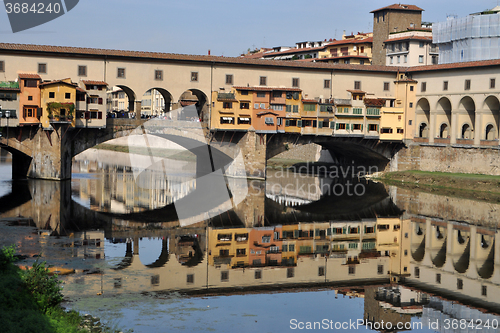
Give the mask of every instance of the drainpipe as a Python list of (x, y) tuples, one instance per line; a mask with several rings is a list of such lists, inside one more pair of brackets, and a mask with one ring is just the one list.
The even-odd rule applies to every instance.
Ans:
[(213, 100), (212, 102), (213, 88), (213, 71), (215, 62), (212, 62), (211, 67), (211, 75), (210, 90), (210, 94), (209, 101), (210, 99), (209, 106), (209, 122), (208, 126), (210, 130), (211, 128), (212, 110), (212, 106)]

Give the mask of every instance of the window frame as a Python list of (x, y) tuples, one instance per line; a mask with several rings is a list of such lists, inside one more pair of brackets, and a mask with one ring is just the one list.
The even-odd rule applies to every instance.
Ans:
[(199, 82), (199, 72), (191, 72), (190, 79), (191, 77), (190, 81), (193, 82)]
[(389, 91), (390, 89), (390, 82), (384, 82), (384, 84), (383, 82), (384, 86), (383, 90), (385, 91)]
[(324, 89), (330, 89), (331, 85), (331, 80), (329, 79), (325, 79), (324, 82)]
[(464, 90), (471, 90), (471, 79), (465, 79), (464, 84)]
[(41, 74), (47, 74), (47, 63), (38, 63), (38, 73)]
[(496, 79), (494, 78), (490, 78), (490, 83), (489, 88), (491, 89), (495, 89), (496, 83)]
[(426, 82), (421, 82), (421, 92), (426, 92)]
[(78, 76), (87, 77), (87, 66), (85, 65), (78, 65), (77, 69), (78, 73)]
[(124, 67), (118, 67), (117, 70), (117, 78), (121, 78), (125, 79), (126, 77), (126, 68)]
[(259, 86), (267, 86), (267, 76), (260, 76), (259, 79)]
[(361, 81), (354, 81), (354, 90), (361, 90)]
[(0, 72), (5, 72), (5, 62), (4, 60), (0, 60)]
[(154, 71), (154, 80), (161, 81), (163, 81), (163, 70), (159, 70), (157, 69), (155, 70)]
[(443, 91), (448, 91), (449, 86), (448, 81), (443, 81)]
[(295, 88), (299, 88), (300, 86), (300, 79), (296, 77), (294, 78), (292, 78), (292, 87)]
[(234, 78), (233, 74), (226, 74), (225, 77), (225, 84), (229, 85), (233, 85), (234, 83)]

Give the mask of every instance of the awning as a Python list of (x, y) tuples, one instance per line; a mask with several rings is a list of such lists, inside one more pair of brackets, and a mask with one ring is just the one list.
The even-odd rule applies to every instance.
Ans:
[(225, 120), (233, 120), (233, 118), (231, 117), (222, 117), (224, 121)]
[(242, 121), (250, 121), (250, 118), (244, 117), (243, 117), (238, 118)]

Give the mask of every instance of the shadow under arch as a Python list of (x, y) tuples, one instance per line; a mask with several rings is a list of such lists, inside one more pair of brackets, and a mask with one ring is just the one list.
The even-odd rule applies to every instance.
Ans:
[(194, 236), (188, 236), (184, 235), (176, 238), (176, 249), (179, 249), (179, 252), (176, 256), (179, 263), (184, 266), (191, 267), (196, 266), (202, 262), (204, 258), (204, 254), (200, 246), (198, 238)]
[(128, 111), (131, 112), (135, 112), (135, 102), (137, 98), (135, 93), (132, 89), (127, 86), (123, 85), (117, 85), (115, 86), (123, 90), (127, 96), (128, 100)]
[(475, 113), (476, 109), (474, 100), (469, 96), (464, 96), (459, 103), (458, 110), (465, 111), (468, 117), (461, 125), (461, 129), (460, 138), (465, 139), (474, 139), (477, 134), (476, 131), (476, 126), (475, 119), (476, 115)]
[[(427, 235), (425, 235), (424, 231), (421, 226), (420, 223), (415, 223), (414, 228), (412, 228), (413, 235), (412, 233), (411, 253), (412, 257), (415, 261), (420, 262), (424, 259), (425, 253), (425, 242)], [(413, 242), (414, 239), (416, 239), (420, 238), (421, 236), (421, 240), (416, 242)]]
[(430, 121), (430, 106), (428, 101), (426, 98), (422, 98), (417, 102), (416, 109), (417, 119), (417, 123), (419, 123), (418, 133), (419, 137), (426, 138), (430, 137), (429, 136), (429, 132), (430, 128), (429, 129)]
[(450, 100), (446, 97), (443, 97), (438, 100), (436, 107), (436, 124), (440, 124), (438, 138), (446, 138), (451, 135), (451, 131), (450, 131), (452, 124), (451, 125), (452, 115), (451, 117), (452, 108)]
[(459, 260), (452, 259), (452, 262), (455, 269), (458, 273), (464, 273), (468, 270), (470, 263), (470, 240), (471, 239), (467, 240), (467, 244), (463, 252), (458, 259)]
[(126, 252), (124, 257), (121, 262), (114, 267), (111, 268), (114, 270), (122, 270), (132, 265), (133, 261), (133, 251), (132, 242), (128, 241), (127, 240), (126, 247)]
[[(163, 116), (167, 114), (172, 110), (172, 104), (173, 98), (171, 93), (167, 89), (158, 87), (152, 87), (146, 91), (143, 95), (143, 100), (151, 99), (150, 106), (151, 108), (149, 113), (154, 116), (159, 116), (157, 115)], [(158, 110), (161, 106), (161, 112), (159, 114), (152, 109), (156, 108), (154, 106), (156, 97), (153, 91), (157, 91), (161, 97), (158, 101)], [(145, 114), (144, 109), (148, 106), (141, 102), (141, 117), (144, 111)], [(160, 103), (162, 98), (163, 102), (164, 103)], [(150, 98), (144, 96), (152, 96)]]
[[(490, 243), (483, 246), (482, 247), (486, 249), (489, 247), (490, 249), (486, 258), (486, 259), (481, 261), (482, 265), (481, 266), (477, 265), (477, 272), (481, 278), (486, 279), (488, 279), (492, 277), (494, 272), (495, 246), (495, 242), (494, 238), (490, 238)], [(484, 242), (484, 234), (483, 237), (482, 242)]]
[(168, 240), (166, 239), (162, 239), (162, 249), (160, 254), (156, 261), (150, 264), (144, 266), (148, 268), (159, 268), (165, 266), (169, 259), (170, 255), (168, 247)]

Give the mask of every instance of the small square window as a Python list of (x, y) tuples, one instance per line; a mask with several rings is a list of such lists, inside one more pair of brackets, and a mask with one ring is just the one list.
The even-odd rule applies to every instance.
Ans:
[(384, 91), (389, 91), (389, 89), (390, 83), (388, 82), (384, 82), (384, 89), (383, 87)]
[(87, 66), (80, 65), (79, 67), (78, 65), (78, 76), (87, 76)]
[(471, 81), (472, 80), (469, 79), (465, 80), (464, 89), (466, 90), (470, 90), (471, 88)]
[(160, 282), (160, 275), (153, 275), (155, 276), (151, 276), (151, 285), (158, 286)]
[(444, 81), (443, 84), (443, 91), (447, 91), (448, 89), (448, 81)]
[(161, 70), (155, 70), (154, 74), (155, 76), (155, 80), (161, 80), (159, 81), (163, 80), (163, 71)]
[(221, 281), (224, 282), (228, 281), (229, 277), (229, 272), (227, 271), (222, 271), (221, 274)]
[(28, 101), (32, 101), (33, 100), (33, 96), (28, 96)]
[(47, 64), (45, 63), (39, 63), (38, 66), (38, 73), (42, 74), (46, 74), (47, 72)]
[[(494, 89), (496, 84), (496, 82), (495, 78), (491, 78), (490, 81), (490, 89)], [(1, 68), (0, 70), (1, 72)]]
[(414, 91), (414, 86), (410, 86), (410, 91)]
[(117, 71), (117, 78), (125, 78), (125, 68), (118, 68)]
[(292, 78), (292, 87), (299, 87), (299, 78)]
[(409, 105), (410, 108), (413, 108), (413, 102), (410, 102)]
[(198, 80), (198, 72), (191, 72), (191, 81), (193, 81), (197, 82)]
[(4, 61), (0, 61), (0, 72), (5, 72), (5, 63)]
[(194, 274), (188, 274), (187, 277), (187, 283), (191, 284), (194, 283)]
[(330, 87), (330, 82), (332, 81), (328, 80), (324, 80), (324, 87), (325, 89), (329, 89)]
[(255, 279), (261, 279), (262, 277), (262, 271), (260, 270), (256, 270), (254, 275)]
[(65, 93), (65, 99), (71, 99), (71, 93)]
[(266, 86), (267, 84), (267, 77), (263, 76), (261, 76), (259, 80), (259, 84), (262, 86)]
[(55, 98), (55, 92), (49, 92), (49, 98)]
[(226, 84), (232, 85), (233, 83), (233, 75), (231, 74), (226, 74)]

